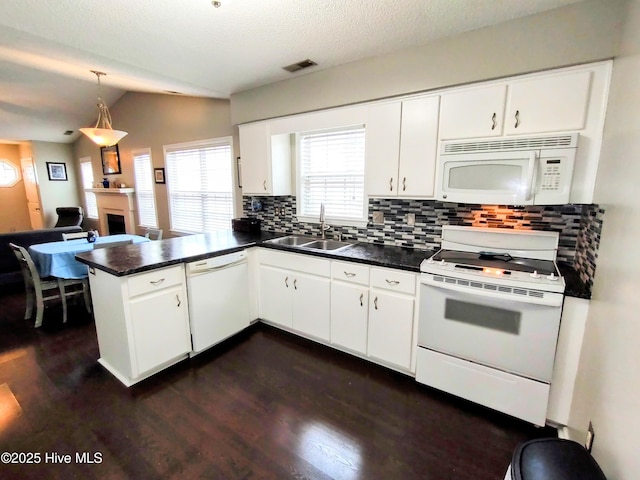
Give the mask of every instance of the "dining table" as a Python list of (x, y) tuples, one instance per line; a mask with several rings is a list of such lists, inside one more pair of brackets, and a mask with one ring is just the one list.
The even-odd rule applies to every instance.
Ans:
[(128, 234), (114, 234), (116, 235), (98, 236), (93, 243), (84, 238), (64, 241), (51, 242), (31, 245), (28, 250), (40, 275), (44, 277), (52, 276), (60, 278), (71, 279), (80, 279), (88, 277), (88, 266), (77, 261), (74, 256), (78, 253), (93, 250), (95, 244), (127, 241), (131, 240), (134, 244), (148, 242), (151, 240), (143, 236)]

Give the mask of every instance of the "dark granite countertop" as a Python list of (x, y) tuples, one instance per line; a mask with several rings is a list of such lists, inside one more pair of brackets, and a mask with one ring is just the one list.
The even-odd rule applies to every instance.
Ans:
[[(349, 247), (331, 252), (265, 243), (268, 240), (288, 235), (284, 233), (272, 233), (268, 232), (252, 233), (227, 231), (214, 233), (192, 235), (145, 243), (90, 251), (77, 254), (75, 259), (90, 266), (107, 272), (116, 276), (125, 276), (181, 263), (195, 261), (235, 252), (257, 245), (271, 249), (321, 257), (336, 260), (347, 261), (382, 267), (394, 268), (419, 273), (421, 262), (432, 255), (435, 251), (406, 248), (368, 243), (357, 243)], [(560, 273), (565, 277), (566, 285), (565, 295), (589, 300), (591, 292), (587, 285), (582, 282), (577, 272), (569, 264), (559, 264)]]

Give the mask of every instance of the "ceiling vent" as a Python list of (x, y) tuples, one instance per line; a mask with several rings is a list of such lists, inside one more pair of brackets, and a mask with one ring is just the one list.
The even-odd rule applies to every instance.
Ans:
[(68, 136), (73, 134), (75, 132), (72, 130), (68, 130), (64, 132), (64, 135)]
[(317, 63), (309, 59), (308, 59), (301, 61), (281, 68), (292, 73), (296, 72), (303, 69), (311, 67), (317, 65)]

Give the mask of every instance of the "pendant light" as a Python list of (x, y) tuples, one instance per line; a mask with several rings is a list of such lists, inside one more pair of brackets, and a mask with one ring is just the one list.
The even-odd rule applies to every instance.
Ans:
[(97, 76), (98, 82), (98, 101), (97, 105), (98, 111), (98, 119), (94, 128), (89, 127), (80, 129), (80, 131), (95, 143), (100, 146), (112, 146), (118, 143), (123, 137), (127, 135), (127, 132), (112, 129), (111, 122), (111, 116), (107, 106), (104, 102), (101, 96), (101, 91), (100, 76), (107, 75), (102, 72), (91, 70)]

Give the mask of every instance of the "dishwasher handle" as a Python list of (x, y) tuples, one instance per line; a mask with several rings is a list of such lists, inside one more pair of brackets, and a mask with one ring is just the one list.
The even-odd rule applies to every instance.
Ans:
[(195, 262), (187, 265), (187, 270), (188, 276), (194, 276), (228, 268), (234, 266), (247, 262), (247, 256), (243, 251), (242, 254), (230, 256), (229, 260), (222, 263), (207, 266), (210, 262), (206, 260), (199, 262)]

